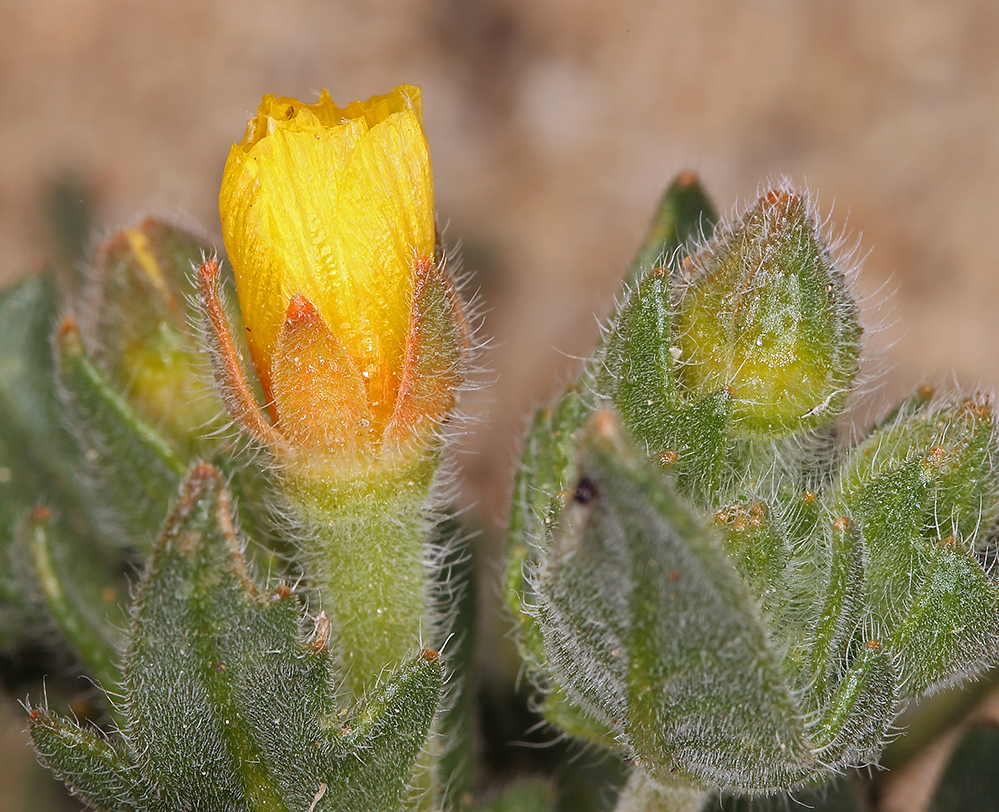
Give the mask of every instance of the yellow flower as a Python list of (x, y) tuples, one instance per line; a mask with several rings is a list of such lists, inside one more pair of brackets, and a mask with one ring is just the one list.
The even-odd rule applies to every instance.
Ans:
[[(464, 338), (460, 309), (434, 251), (436, 240), (430, 155), (423, 131), (420, 88), (403, 84), (388, 94), (338, 108), (324, 89), (316, 104), (266, 95), (241, 142), (231, 147), (219, 196), (224, 240), (234, 271), (249, 349), (276, 429), (294, 446), (327, 449), (398, 435), (425, 419), (438, 424), (450, 410)], [(434, 383), (436, 394), (417, 407), (412, 379), (414, 374), (445, 376)], [(449, 300), (434, 322), (426, 325), (427, 289), (433, 301)]]

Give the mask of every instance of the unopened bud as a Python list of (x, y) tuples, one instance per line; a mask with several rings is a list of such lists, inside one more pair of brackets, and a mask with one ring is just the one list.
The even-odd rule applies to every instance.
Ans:
[(677, 317), (681, 356), (680, 375), (688, 388), (702, 394), (727, 388), (733, 392), (733, 420), (740, 431), (783, 434), (828, 423), (838, 414), (858, 367), (861, 332), (855, 303), (847, 291), (844, 275), (821, 238), (804, 200), (791, 190), (782, 187), (764, 195), (739, 223), (722, 230), (708, 246), (690, 259), (690, 280), (680, 299)]
[(94, 357), (110, 381), (150, 422), (179, 440), (194, 441), (221, 411), (221, 403), (205, 383), (205, 363), (189, 326), (193, 317), (191, 269), (201, 262), (206, 247), (192, 233), (149, 217), (135, 225), (117, 232), (96, 248), (90, 285), (80, 313), (81, 330), (92, 346)]

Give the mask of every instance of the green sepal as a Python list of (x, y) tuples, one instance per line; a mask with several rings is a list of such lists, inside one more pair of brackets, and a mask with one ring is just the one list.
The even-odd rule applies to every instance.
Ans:
[(971, 724), (952, 753), (941, 777), (928, 808), (928, 812), (999, 812), (999, 770), (995, 769), (999, 761), (999, 728), (993, 720), (981, 720)]
[(733, 398), (733, 420), (740, 433), (751, 435), (788, 435), (831, 424), (842, 410), (844, 399), (858, 370), (861, 332), (856, 305), (846, 286), (844, 275), (823, 241), (802, 197), (785, 188), (770, 191), (737, 223), (716, 234), (714, 239), (691, 258), (685, 288), (679, 293), (675, 319), (681, 362), (678, 369), (683, 386), (693, 394), (729, 389)]
[(556, 546), (538, 574), (538, 620), (555, 677), (575, 702), (618, 734), (652, 777), (671, 782), (678, 776), (699, 783), (758, 791), (800, 783), (812, 760), (803, 722), (750, 596), (715, 535), (705, 530), (652, 464), (624, 440), (610, 415), (602, 412), (593, 419), (582, 443), (572, 508), (566, 511)]
[(543, 640), (530, 609), (535, 601), (529, 576), (549, 546), (566, 500), (578, 434), (591, 410), (576, 387), (570, 387), (555, 407), (537, 412), (527, 436), (519, 465), (515, 475), (510, 522), (507, 537), (504, 596), (518, 629), (517, 641), (521, 656), (530, 667), (543, 673), (546, 667)]
[(426, 744), (442, 691), (442, 669), (435, 652), (426, 652), (387, 675), (350, 711), (339, 710), (335, 698), (338, 690), (329, 643), (330, 621), (321, 613), (311, 636), (305, 636), (301, 605), (289, 587), (261, 588), (251, 577), (234, 530), (230, 498), (218, 469), (202, 464), (192, 470), (165, 525), (150, 564), (138, 589), (122, 684), (123, 742), (112, 750), (92, 746), (100, 760), (127, 765), (127, 769), (81, 773), (65, 721), (60, 736), (51, 737), (52, 717), (32, 716), (32, 729), (44, 737), (43, 760), (77, 790), (105, 798), (134, 797), (142, 810), (194, 809), (205, 810), (397, 810), (405, 807), (416, 764)]
[(724, 487), (730, 451), (729, 433), (732, 413), (732, 396), (727, 390), (720, 390), (704, 396), (663, 416), (662, 426), (664, 430), (661, 449), (652, 449), (652, 459), (658, 463), (661, 469), (672, 474), (680, 492), (703, 507), (716, 507), (715, 500), (726, 493)]
[(628, 273), (627, 280), (633, 282), (655, 267), (669, 267), (672, 271), (680, 265), (677, 252), (695, 240), (707, 240), (712, 236), (718, 217), (716, 210), (703, 188), (697, 175), (689, 170), (679, 174), (670, 184), (661, 197), (646, 235)]
[[(627, 431), (647, 453), (673, 472), (682, 492), (703, 495), (717, 487), (724, 458), (730, 444), (727, 432), (731, 408), (729, 392), (723, 388), (717, 391), (686, 396), (678, 387), (675, 367), (681, 351), (672, 330), (673, 310), (670, 271), (657, 266), (635, 280), (611, 319), (596, 358), (584, 378), (586, 387), (594, 391), (602, 405), (611, 405), (618, 413)], [(686, 185), (697, 181), (681, 176), (667, 192), (663, 205), (690, 190)]]
[(469, 338), (468, 327), (449, 274), (443, 266), (435, 264), (418, 264), (413, 294), (411, 324), (406, 345), (406, 353), (393, 417), (386, 428), (381, 453), (389, 461), (395, 455), (405, 458), (415, 455), (434, 456), (441, 424), (454, 409), (456, 393), (464, 380)]
[(690, 398), (680, 391), (676, 380), (675, 359), (680, 348), (673, 341), (671, 323), (670, 278), (663, 269), (655, 269), (647, 275), (629, 292), (608, 326), (604, 342), (588, 382), (601, 401), (608, 401), (618, 414), (628, 432), (650, 457), (672, 473), (680, 490), (693, 498), (707, 501), (707, 495), (717, 490), (730, 445), (729, 434), (732, 395), (724, 389)]
[(677, 390), (671, 352), (677, 349), (671, 345), (669, 281), (666, 269), (655, 269), (639, 281), (634, 290), (629, 293), (608, 327), (603, 354), (598, 363), (595, 384), (596, 391), (613, 402), (624, 424), (637, 442), (645, 444), (650, 450), (663, 448), (664, 425), (668, 414), (675, 409)]
[(999, 585), (994, 574), (987, 573), (978, 559), (966, 549), (944, 545), (934, 550), (921, 575), (921, 585), (905, 619), (894, 631), (889, 644), (900, 658), (899, 670), (907, 695), (918, 696), (976, 675), (999, 660), (999, 630), (995, 621), (999, 614)]
[(903, 695), (917, 696), (978, 673), (999, 658), (999, 633), (993, 620), (999, 607), (999, 581), (987, 564), (993, 552), (991, 536), (999, 514), (999, 485), (995, 419), (987, 405), (979, 398), (933, 408), (903, 409), (892, 423), (873, 433), (846, 459), (835, 492), (836, 510), (852, 516), (861, 528), (866, 553), (865, 596), (874, 620), (873, 634), (896, 655)]
[(146, 553), (186, 470), (186, 464), (169, 440), (143, 418), (130, 402), (113, 387), (87, 354), (74, 323), (66, 320), (57, 332), (55, 343), (60, 389), (65, 411), (78, 442), (93, 486), (105, 533), (111, 528), (120, 539)]
[(192, 271), (213, 251), (208, 241), (186, 230), (154, 218), (146, 218), (132, 226), (121, 229), (96, 246), (92, 254), (87, 290), (76, 304), (83, 332), (95, 361), (107, 380), (140, 414), (188, 455), (205, 455), (212, 442), (206, 439), (207, 430), (222, 427), (217, 419), (223, 408), (217, 393), (207, 384), (205, 373), (207, 357), (189, 327), (196, 313), (193, 305), (195, 290)]

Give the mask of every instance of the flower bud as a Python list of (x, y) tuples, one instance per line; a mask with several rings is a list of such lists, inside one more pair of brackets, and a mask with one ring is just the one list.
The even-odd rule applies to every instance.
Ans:
[(232, 146), (219, 193), (223, 235), (235, 277), (248, 349), (264, 394), (269, 418), (262, 410), (246, 377), (223, 307), (217, 262), (205, 262), (199, 275), (201, 303), (216, 381), (237, 424), (274, 454), (279, 495), (316, 591), (331, 609), (346, 686), (359, 698), (371, 690), (386, 667), (410, 656), (423, 639), (435, 640), (440, 615), (433, 609), (426, 562), (437, 558), (428, 534), (442, 447), (442, 426), (450, 417), (462, 381), (469, 342), (464, 313), (437, 246), (429, 149), (423, 132), (420, 89), (404, 84), (386, 95), (338, 108), (325, 90), (314, 105), (266, 95), (241, 142)]
[(690, 260), (688, 285), (681, 295), (677, 315), (682, 379), (688, 388), (703, 393), (727, 388), (733, 395), (733, 422), (743, 432), (782, 434), (827, 423), (837, 414), (858, 368), (861, 331), (856, 306), (847, 291), (843, 274), (822, 240), (801, 196), (782, 187), (764, 195), (739, 223), (725, 230)]
[(999, 634), (993, 621), (999, 608), (999, 583), (994, 570), (994, 530), (999, 522), (999, 456), (996, 420), (987, 397), (976, 397), (912, 411), (903, 410), (847, 457), (837, 485), (837, 510), (851, 513), (862, 529), (865, 548), (866, 589), (874, 633), (895, 653), (901, 677), (910, 695), (920, 695), (972, 675), (999, 659)]
[(221, 404), (204, 379), (204, 360), (188, 325), (192, 314), (189, 304), (193, 290), (190, 280), (192, 268), (201, 263), (206, 247), (192, 234), (151, 217), (117, 232), (96, 248), (89, 287), (80, 313), (81, 330), (93, 346), (96, 360), (109, 381), (139, 410), (144, 418), (173, 438), (196, 445), (206, 427), (220, 412)]
[(436, 250), (430, 155), (422, 127), (420, 90), (402, 85), (389, 94), (338, 108), (325, 90), (314, 105), (268, 94), (249, 123), (243, 141), (231, 148), (219, 197), (224, 239), (234, 271), (249, 349), (276, 430), (301, 459), (339, 468), (380, 456), (396, 459), (431, 441), (454, 405), (466, 342), (464, 316)]

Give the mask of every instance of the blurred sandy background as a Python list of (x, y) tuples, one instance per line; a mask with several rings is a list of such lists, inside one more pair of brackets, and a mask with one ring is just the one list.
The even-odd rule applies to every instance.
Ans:
[[(0, 275), (7, 279), (39, 268), (49, 252), (45, 210), (53, 183), (72, 181), (95, 203), (95, 225), (104, 228), (146, 213), (182, 213), (218, 238), (217, 189), (228, 148), (265, 92), (310, 98), (325, 85), (340, 104), (387, 90), (403, 81), (423, 85), (425, 123), (433, 154), (438, 212), (450, 243), (461, 240), (486, 302), (485, 332), (494, 342), (485, 360), (496, 383), (467, 406), (484, 417), (468, 438), (463, 463), (484, 549), (494, 548), (519, 435), (530, 408), (549, 399), (591, 341), (663, 185), (682, 168), (697, 169), (721, 209), (751, 200), (764, 178), (784, 174), (818, 192), (822, 210), (863, 238), (863, 291), (894, 290), (888, 327), (876, 339), (892, 369), (888, 393), (955, 373), (959, 383), (995, 388), (999, 376), (999, 5), (987, 0), (870, 2), (866, 0), (643, 2), (639, 0), (442, 0), (368, 4), (346, 0), (175, 0), (159, 3), (119, 0), (0, 0)], [(29, 808), (31, 791), (7, 782), (30, 763), (16, 707), (3, 708), (0, 764), (0, 811)]]

